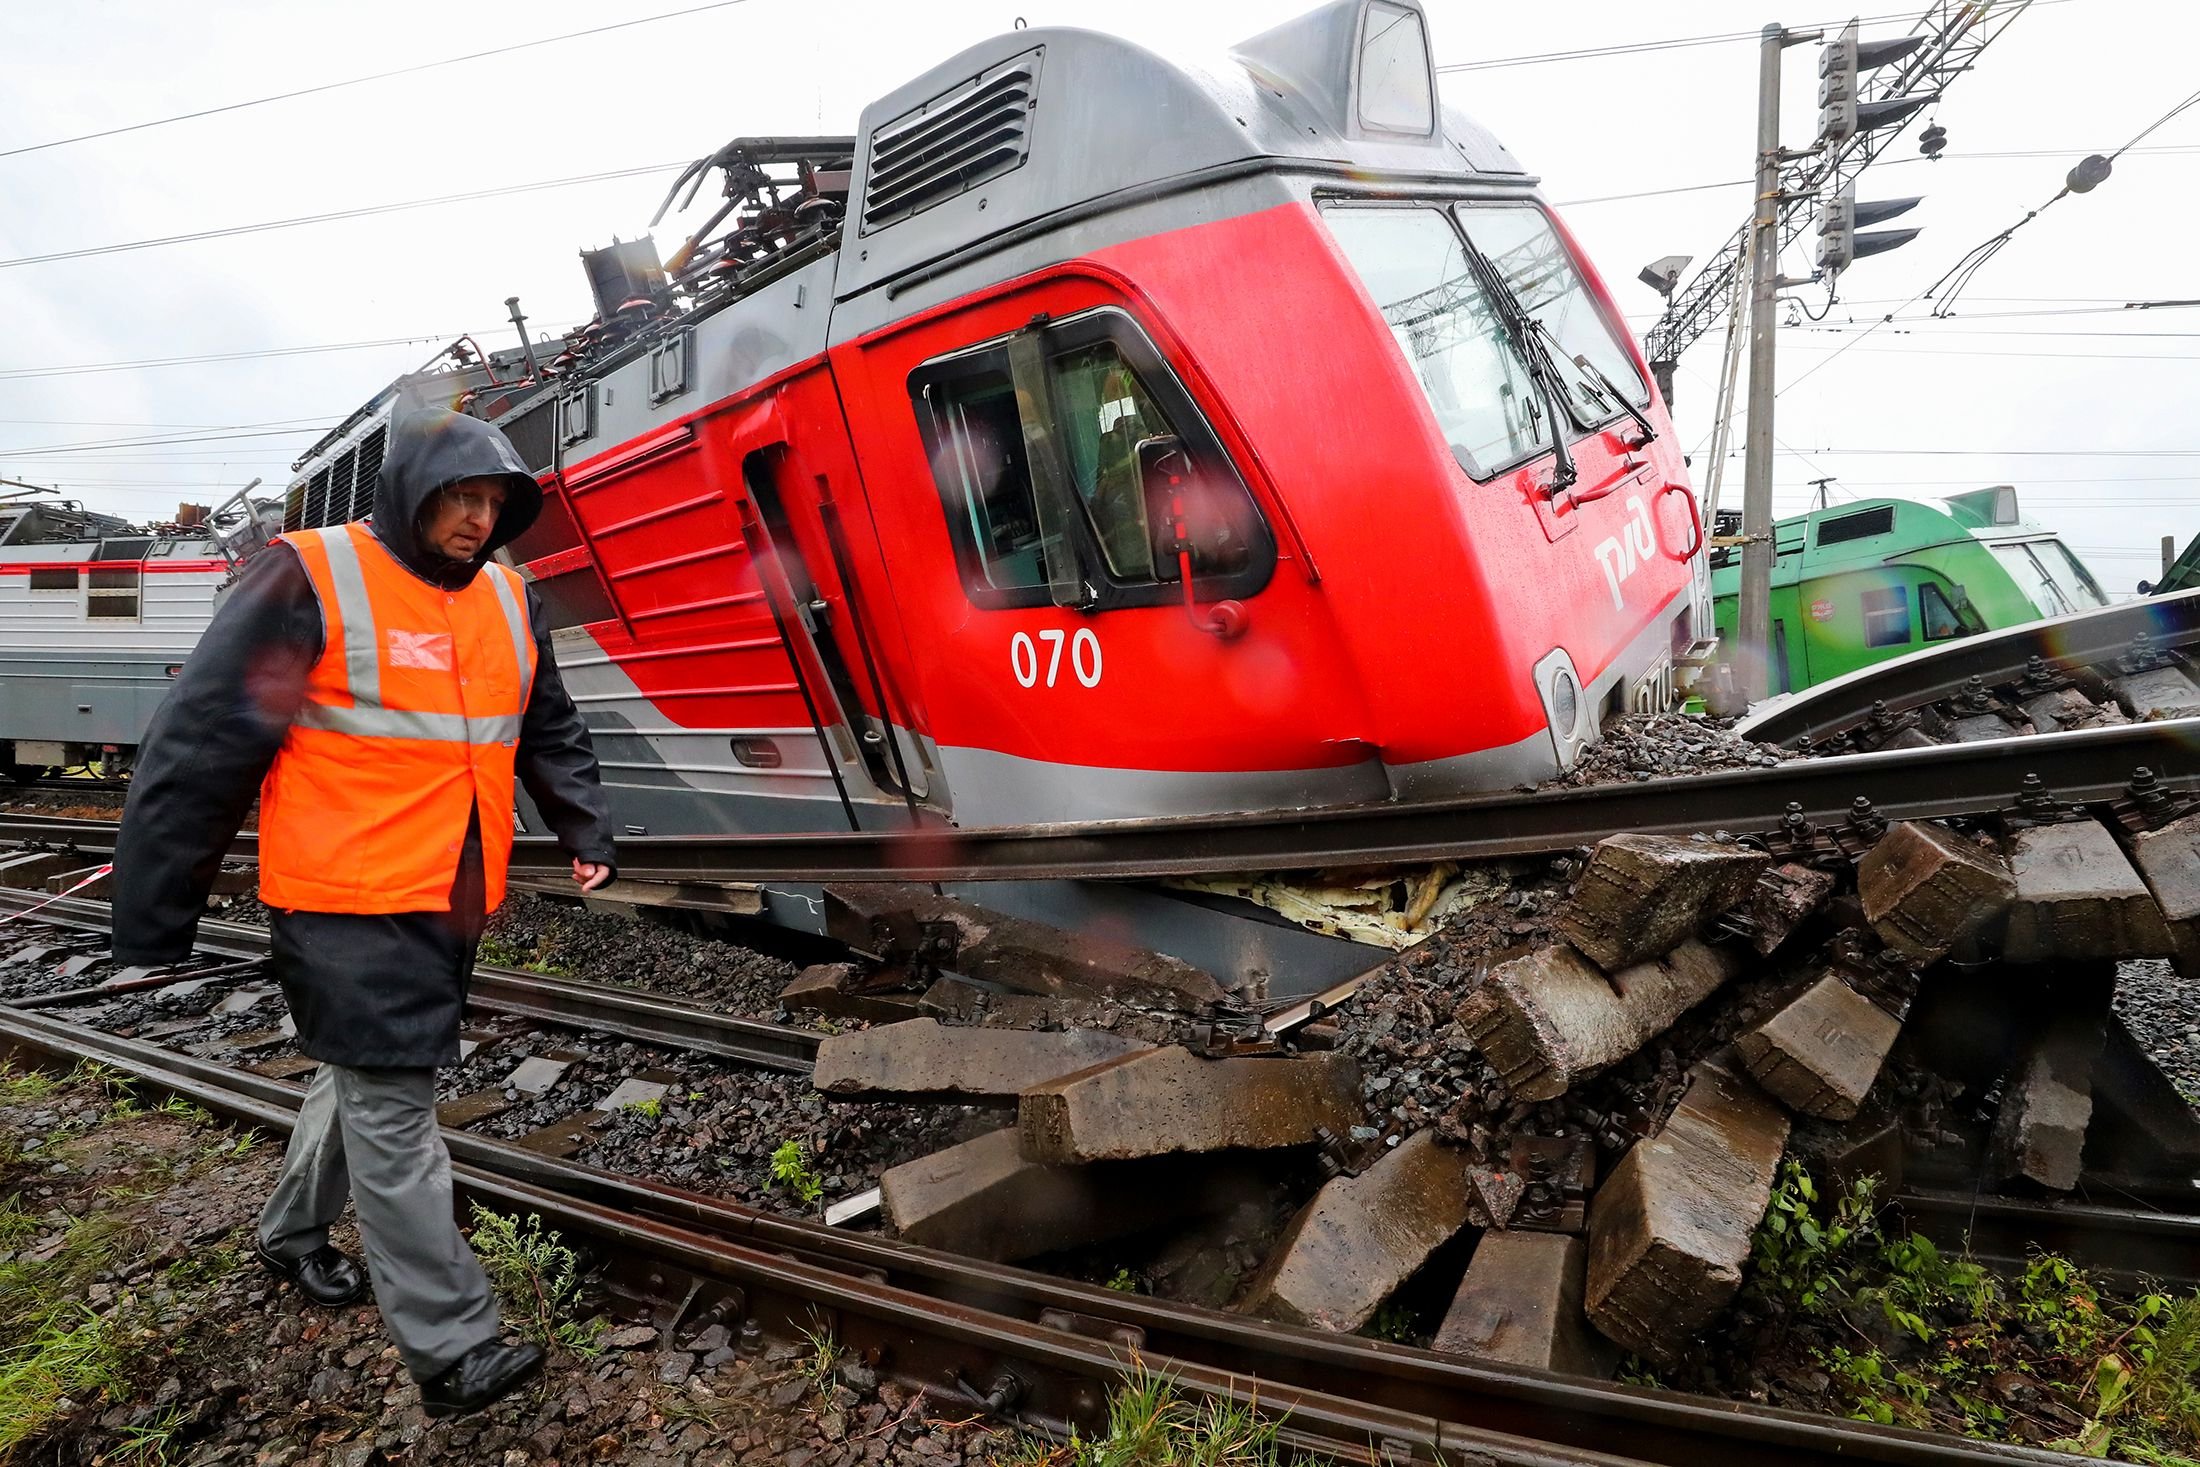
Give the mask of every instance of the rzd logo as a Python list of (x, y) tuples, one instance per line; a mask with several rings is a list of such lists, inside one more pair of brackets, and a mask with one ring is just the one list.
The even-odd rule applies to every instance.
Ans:
[(1616, 535), (1608, 537), (1594, 547), (1594, 553), (1605, 573), (1616, 610), (1625, 608), (1622, 582), (1634, 574), (1640, 565), (1657, 553), (1656, 539), (1648, 511), (1639, 496), (1630, 496), (1626, 502), (1630, 518)]

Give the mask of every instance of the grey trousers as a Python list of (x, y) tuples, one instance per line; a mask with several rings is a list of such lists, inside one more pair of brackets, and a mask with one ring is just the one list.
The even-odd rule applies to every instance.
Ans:
[(350, 1194), (376, 1302), (405, 1367), (417, 1381), (436, 1376), (472, 1348), (499, 1335), (498, 1312), (485, 1274), (454, 1220), (449, 1156), (437, 1126), (433, 1069), (352, 1069), (323, 1063), (306, 1094), (278, 1182), (259, 1222), (261, 1248), (279, 1259), (300, 1259), (324, 1245)]

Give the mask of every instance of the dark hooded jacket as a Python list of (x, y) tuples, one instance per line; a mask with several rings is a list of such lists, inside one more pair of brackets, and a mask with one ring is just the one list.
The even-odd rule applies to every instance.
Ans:
[[(296, 552), (277, 545), (248, 561), (147, 729), (116, 848), (114, 953), (120, 964), (166, 964), (187, 957), (215, 874), (286, 734), (325, 636), (318, 601)], [(315, 1060), (357, 1067), (423, 1067), (456, 1062), (463, 997), (483, 919), (484, 881), (477, 819), (469, 821), (449, 912), (378, 915), (276, 911), (271, 915), (274, 964), (298, 1027), (300, 1049)], [(368, 527), (408, 570), (446, 589), (467, 585), (492, 553), (527, 529), (541, 509), (541, 491), (499, 429), (470, 417), (439, 411), (410, 414), (394, 424)], [(516, 750), (516, 774), (563, 848), (581, 861), (614, 864), (612, 828), (587, 730), (556, 670), (544, 608), (530, 588), (528, 606), (539, 665)], [(502, 476), (509, 495), (488, 543), (472, 562), (452, 562), (421, 542), (419, 513), (434, 492), (462, 478)]]

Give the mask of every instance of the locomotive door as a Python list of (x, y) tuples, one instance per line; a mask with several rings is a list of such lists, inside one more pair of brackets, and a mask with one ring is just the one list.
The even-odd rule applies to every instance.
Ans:
[(814, 474), (805, 482), (789, 446), (781, 442), (753, 450), (743, 458), (740, 516), (766, 595), (781, 620), (795, 674), (829, 743), (833, 728), (846, 729), (854, 747), (838, 750), (844, 762), (857, 763), (876, 789), (903, 800), (914, 823), (927, 790), (922, 751), (898, 737), (889, 692), (892, 679), (870, 617), (859, 595), (847, 529), (828, 474)]

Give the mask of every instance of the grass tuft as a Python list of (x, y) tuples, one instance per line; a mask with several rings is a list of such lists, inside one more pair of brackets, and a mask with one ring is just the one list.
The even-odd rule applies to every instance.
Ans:
[(1068, 1441), (1058, 1445), (1026, 1440), (1006, 1461), (1012, 1467), (1287, 1467), (1300, 1459), (1279, 1446), (1282, 1422), (1264, 1417), (1255, 1409), (1220, 1400), (1193, 1401), (1179, 1394), (1171, 1378), (1140, 1363), (1110, 1395), (1108, 1422), (1103, 1434), (1088, 1441), (1073, 1432)]
[(587, 1357), (596, 1354), (607, 1322), (601, 1317), (582, 1319), (583, 1291), (578, 1256), (561, 1242), (557, 1231), (544, 1231), (539, 1215), (529, 1214), (523, 1223), (473, 1203), (470, 1241), (499, 1296), (506, 1302), (514, 1328), (525, 1338), (544, 1345), (557, 1345)]
[(809, 1166), (802, 1142), (789, 1138), (777, 1147), (770, 1158), (771, 1184), (786, 1188), (805, 1203), (814, 1203), (821, 1197), (824, 1182)]

